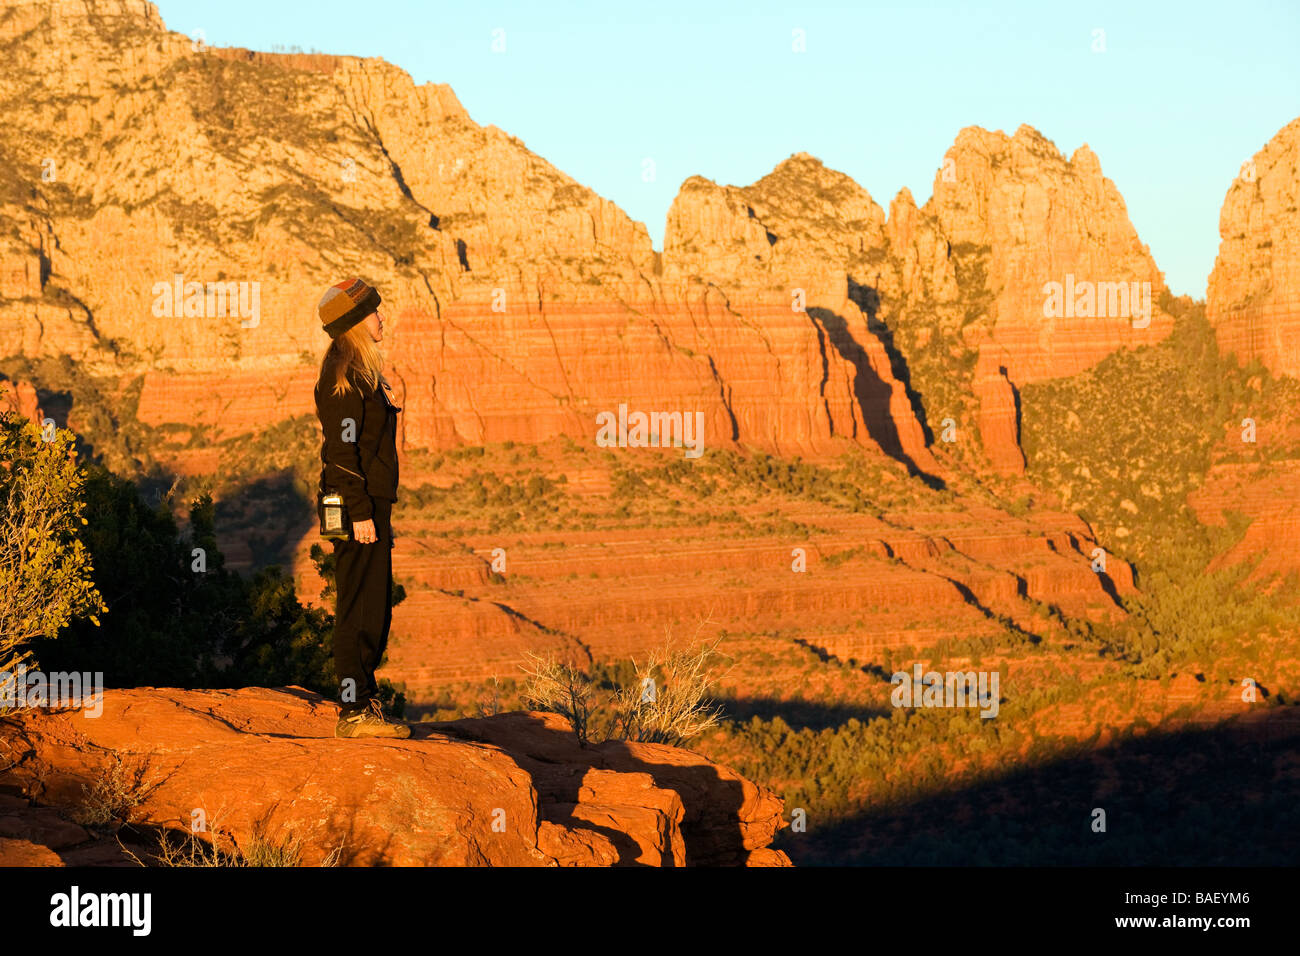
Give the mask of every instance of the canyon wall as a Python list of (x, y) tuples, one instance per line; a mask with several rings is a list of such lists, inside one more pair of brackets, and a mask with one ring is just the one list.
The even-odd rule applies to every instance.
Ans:
[(1300, 211), (1300, 118), (1284, 126), (1252, 159), (1244, 163), (1224, 198), (1219, 225), (1221, 243), (1206, 291), (1206, 313), (1215, 326), (1220, 348), (1225, 353), (1235, 353), (1243, 362), (1256, 357), (1274, 373), (1300, 377)]
[[(152, 4), (111, 0), (0, 3), (0, 46), (11, 65), (0, 87), (10, 119), (0, 138), (8, 162), (0, 202), (0, 354), (68, 354), (99, 373), (145, 376), (138, 413), (145, 423), (201, 422), (219, 439), (311, 411), (310, 384), (327, 341), (314, 308), (325, 286), (355, 272), (380, 286), (390, 320), (387, 356), (404, 407), (406, 448), (594, 436), (596, 413), (618, 407), (703, 412), (708, 447), (749, 447), (819, 458), (862, 446), (927, 472), (937, 471), (922, 403), (909, 390), (909, 356), (891, 341), (891, 330), (923, 316), (936, 324), (931, 348), (990, 351), (1005, 383), (966, 370), (956, 383), (983, 410), (980, 430), (999, 469), (1016, 467), (1006, 386), (1079, 371), (1116, 349), (1157, 339), (1169, 326), (1159, 310), (1145, 330), (1121, 318), (1043, 317), (1044, 283), (1072, 276), (1094, 282), (1161, 282), (1115, 188), (1085, 146), (1068, 160), (1029, 126), (1012, 135), (963, 129), (936, 176), (934, 197), (920, 210), (904, 190), (885, 213), (854, 180), (799, 152), (747, 188), (688, 178), (670, 208), (663, 252), (654, 251), (644, 226), (495, 127), (476, 125), (446, 84), (415, 85), (406, 73), (378, 59), (211, 48), (167, 29)], [(190, 297), (189, 283), (234, 283), (229, 304)]]

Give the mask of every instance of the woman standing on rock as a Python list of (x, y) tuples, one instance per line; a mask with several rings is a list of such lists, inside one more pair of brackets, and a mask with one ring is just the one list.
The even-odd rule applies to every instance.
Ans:
[(324, 357), (315, 389), (316, 410), (323, 430), (321, 491), (341, 495), (348, 519), (333, 546), (336, 562), (336, 605), (333, 650), (341, 710), (336, 737), (410, 737), (410, 728), (384, 716), (374, 675), (386, 647), (391, 620), (393, 576), (391, 515), (398, 484), (396, 437), (397, 408), (382, 372), (382, 358), (376, 346), (383, 336), (383, 316), (377, 311), (381, 301), (378, 291), (360, 279), (348, 279), (328, 289), (318, 306), (318, 317), (332, 341)]

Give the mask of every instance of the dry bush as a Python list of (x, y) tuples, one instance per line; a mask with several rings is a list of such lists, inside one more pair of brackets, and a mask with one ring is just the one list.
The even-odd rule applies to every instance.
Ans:
[(694, 649), (673, 649), (670, 641), (660, 650), (651, 652), (644, 664), (633, 663), (636, 678), (634, 686), (619, 687), (614, 703), (620, 740), (678, 745), (717, 726), (723, 708), (711, 700), (710, 693), (716, 682), (711, 669), (720, 639), (701, 644)]
[(662, 648), (652, 652), (642, 664), (633, 659), (634, 681), (608, 689), (586, 671), (569, 661), (528, 653), (529, 664), (523, 669), (529, 680), (523, 701), (529, 708), (558, 713), (567, 718), (581, 745), (612, 739), (678, 745), (716, 726), (723, 709), (711, 700), (710, 693), (717, 682), (711, 666), (720, 655), (717, 649), (721, 638), (697, 645), (694, 649), (675, 649), (670, 636)]
[(492, 679), (493, 685), (492, 695), (490, 699), (486, 698), (480, 699), (477, 704), (478, 714), (479, 718), (498, 715), (502, 712), (501, 705), (500, 685), (495, 674)]
[(113, 752), (111, 765), (101, 772), (90, 789), (82, 785), (83, 796), (81, 802), (70, 814), (73, 821), (82, 826), (103, 827), (125, 822), (131, 810), (142, 804), (159, 783), (146, 781), (148, 769), (147, 761), (141, 760), (128, 764), (119, 753)]
[[(304, 842), (291, 831), (273, 839), (264, 824), (255, 824), (247, 847), (242, 849), (234, 836), (222, 828), (218, 814), (213, 816), (211, 826), (202, 831), (159, 830), (156, 849), (151, 853), (149, 862), (144, 861), (123, 846), (124, 851), (140, 866), (181, 867), (225, 867), (240, 868), (263, 867), (297, 867), (302, 865)], [(339, 866), (342, 848), (341, 844), (329, 852), (319, 865), (323, 867)]]
[(196, 833), (188, 832), (179, 838), (174, 831), (161, 830), (157, 836), (157, 849), (152, 853), (149, 862), (140, 859), (135, 853), (123, 846), (123, 851), (141, 866), (180, 867), (208, 867), (239, 866), (238, 857), (232, 850), (222, 850), (216, 833), (211, 841), (206, 840)]
[(588, 673), (569, 660), (561, 660), (550, 654), (541, 656), (528, 652), (526, 656), (528, 664), (521, 668), (528, 679), (523, 698), (524, 705), (531, 709), (559, 713), (568, 720), (581, 745), (589, 744), (593, 711), (597, 707), (600, 693), (596, 683)]

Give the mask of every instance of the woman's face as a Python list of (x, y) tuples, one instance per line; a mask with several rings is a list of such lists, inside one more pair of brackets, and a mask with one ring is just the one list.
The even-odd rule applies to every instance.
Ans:
[(383, 338), (383, 324), (384, 320), (382, 314), (377, 311), (372, 313), (364, 320), (364, 324), (374, 342), (381, 342)]

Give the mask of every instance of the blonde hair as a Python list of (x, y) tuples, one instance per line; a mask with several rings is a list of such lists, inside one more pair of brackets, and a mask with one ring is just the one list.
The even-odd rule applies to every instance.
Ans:
[(327, 382), (331, 374), (333, 378), (332, 392), (335, 397), (344, 395), (353, 388), (348, 376), (349, 370), (355, 369), (372, 389), (377, 388), (382, 376), (383, 358), (363, 323), (359, 323), (340, 335), (332, 341), (322, 361), (318, 384)]

